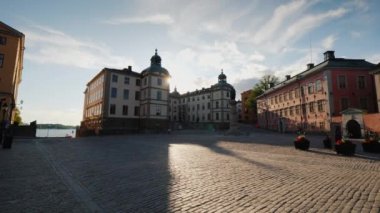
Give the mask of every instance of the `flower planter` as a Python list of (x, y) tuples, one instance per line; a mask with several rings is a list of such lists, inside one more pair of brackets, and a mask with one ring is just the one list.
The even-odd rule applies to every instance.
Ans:
[(335, 149), (338, 155), (339, 154), (343, 154), (341, 155), (351, 156), (355, 154), (355, 152), (356, 144), (354, 144), (350, 142), (346, 142), (341, 144), (337, 144), (335, 145)]
[(304, 150), (308, 150), (310, 145), (310, 144), (309, 140), (305, 139), (301, 139), (303, 140), (298, 140), (294, 141), (294, 145), (296, 149)]
[(364, 152), (376, 153), (380, 153), (380, 143), (376, 141), (369, 141), (371, 142), (363, 143), (362, 142), (362, 147)]
[(329, 149), (333, 148), (332, 147), (332, 144), (330, 138), (327, 138), (323, 140), (323, 142), (324, 148)]

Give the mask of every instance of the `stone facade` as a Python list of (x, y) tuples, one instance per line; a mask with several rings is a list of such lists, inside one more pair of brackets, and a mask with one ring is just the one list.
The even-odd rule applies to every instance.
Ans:
[(138, 132), (144, 130), (156, 130), (160, 131), (168, 129), (168, 111), (169, 85), (168, 80), (170, 77), (169, 73), (165, 68), (161, 67), (161, 58), (156, 52), (151, 59), (151, 66), (147, 68), (140, 73), (133, 71), (131, 66), (124, 69), (115, 69), (105, 68), (96, 75), (87, 85), (85, 92), (83, 115), (83, 119), (80, 130), (84, 135), (91, 134), (110, 134), (119, 133)]
[(348, 108), (358, 108), (370, 113), (376, 111), (375, 106), (375, 94), (373, 88), (373, 79), (369, 72), (375, 65), (361, 59), (353, 59), (335, 58), (334, 51), (328, 51), (324, 53), (325, 60), (316, 66), (310, 63), (305, 71), (278, 84), (264, 92), (265, 93), (257, 98), (258, 108), (258, 122), (261, 127), (281, 131), (279, 132), (292, 131), (301, 128), (311, 131), (330, 131), (331, 118), (340, 114), (340, 112)]
[(380, 112), (380, 62), (373, 70), (371, 74), (373, 74), (374, 78), (374, 82), (376, 91), (376, 98), (377, 102), (378, 112)]
[(0, 121), (7, 120), (14, 120), (14, 110), (18, 94), (18, 88), (21, 81), (23, 66), (23, 56), (24, 52), (25, 38), (24, 34), (11, 27), (0, 21), (0, 106), (1, 110), (0, 117)]
[(164, 131), (181, 127), (205, 127), (221, 129), (226, 129), (229, 125), (229, 103), (231, 92), (234, 88), (227, 82), (227, 78), (223, 72), (218, 76), (218, 82), (210, 87), (180, 95), (176, 89), (171, 93), (169, 93), (169, 82), (170, 74), (165, 68), (161, 67), (161, 58), (156, 51), (155, 55), (151, 59), (151, 66), (147, 68), (140, 73), (133, 71), (131, 66), (125, 69), (115, 69), (105, 68), (96, 75), (87, 85), (85, 92), (83, 115), (83, 121), (81, 122), (80, 135), (124, 133), (146, 131)]
[(178, 123), (187, 127), (200, 128), (207, 128), (226, 129), (229, 127), (230, 97), (233, 87), (227, 83), (227, 78), (223, 71), (218, 78), (218, 83), (215, 84), (208, 88), (204, 88), (192, 92), (188, 92), (181, 95), (176, 90), (170, 94), (170, 101), (169, 120), (175, 129)]

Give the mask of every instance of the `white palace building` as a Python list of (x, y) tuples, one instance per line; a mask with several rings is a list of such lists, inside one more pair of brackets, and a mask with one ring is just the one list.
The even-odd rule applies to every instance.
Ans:
[(171, 93), (169, 93), (170, 88), (169, 81), (170, 75), (168, 71), (161, 66), (161, 59), (156, 50), (155, 54), (151, 58), (151, 65), (140, 73), (133, 71), (131, 66), (124, 69), (115, 69), (105, 68), (98, 73), (89, 82), (84, 93), (84, 98), (83, 119), (79, 131), (80, 136), (90, 135), (109, 134), (148, 131), (164, 131), (182, 126), (189, 128), (209, 128), (224, 129), (229, 127), (229, 103), (231, 92), (235, 90), (231, 85), (227, 83), (227, 76), (222, 72), (218, 77), (218, 82), (210, 87), (201, 89), (183, 94), (179, 94), (176, 89)]

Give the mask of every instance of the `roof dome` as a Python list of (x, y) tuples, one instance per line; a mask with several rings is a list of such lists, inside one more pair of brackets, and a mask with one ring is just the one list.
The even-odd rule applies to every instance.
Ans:
[(151, 65), (160, 65), (161, 67), (161, 58), (157, 53), (157, 49), (155, 49), (155, 56), (154, 54), (151, 58)]
[(217, 81), (221, 83), (222, 82), (226, 83), (224, 82), (226, 82), (226, 78), (227, 78), (225, 74), (224, 75), (223, 70), (222, 68), (221, 73), (218, 77), (218, 80), (220, 81)]
[(167, 75), (170, 76), (169, 72), (164, 68), (161, 65), (161, 58), (157, 53), (157, 48), (155, 51), (155, 55), (152, 56), (150, 60), (151, 60), (151, 66), (143, 70), (142, 73), (143, 74), (147, 72), (151, 72), (149, 73), (155, 72), (161, 74)]

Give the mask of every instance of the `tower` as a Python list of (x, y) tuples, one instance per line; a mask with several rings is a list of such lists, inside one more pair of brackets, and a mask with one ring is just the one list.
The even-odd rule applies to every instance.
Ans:
[(161, 58), (158, 54), (156, 49), (154, 54), (151, 58), (151, 65), (147, 68), (142, 71), (142, 80), (141, 91), (142, 95), (140, 100), (142, 125), (143, 129), (168, 129), (168, 111), (169, 91), (170, 87), (169, 83), (170, 75), (166, 69), (161, 66)]

